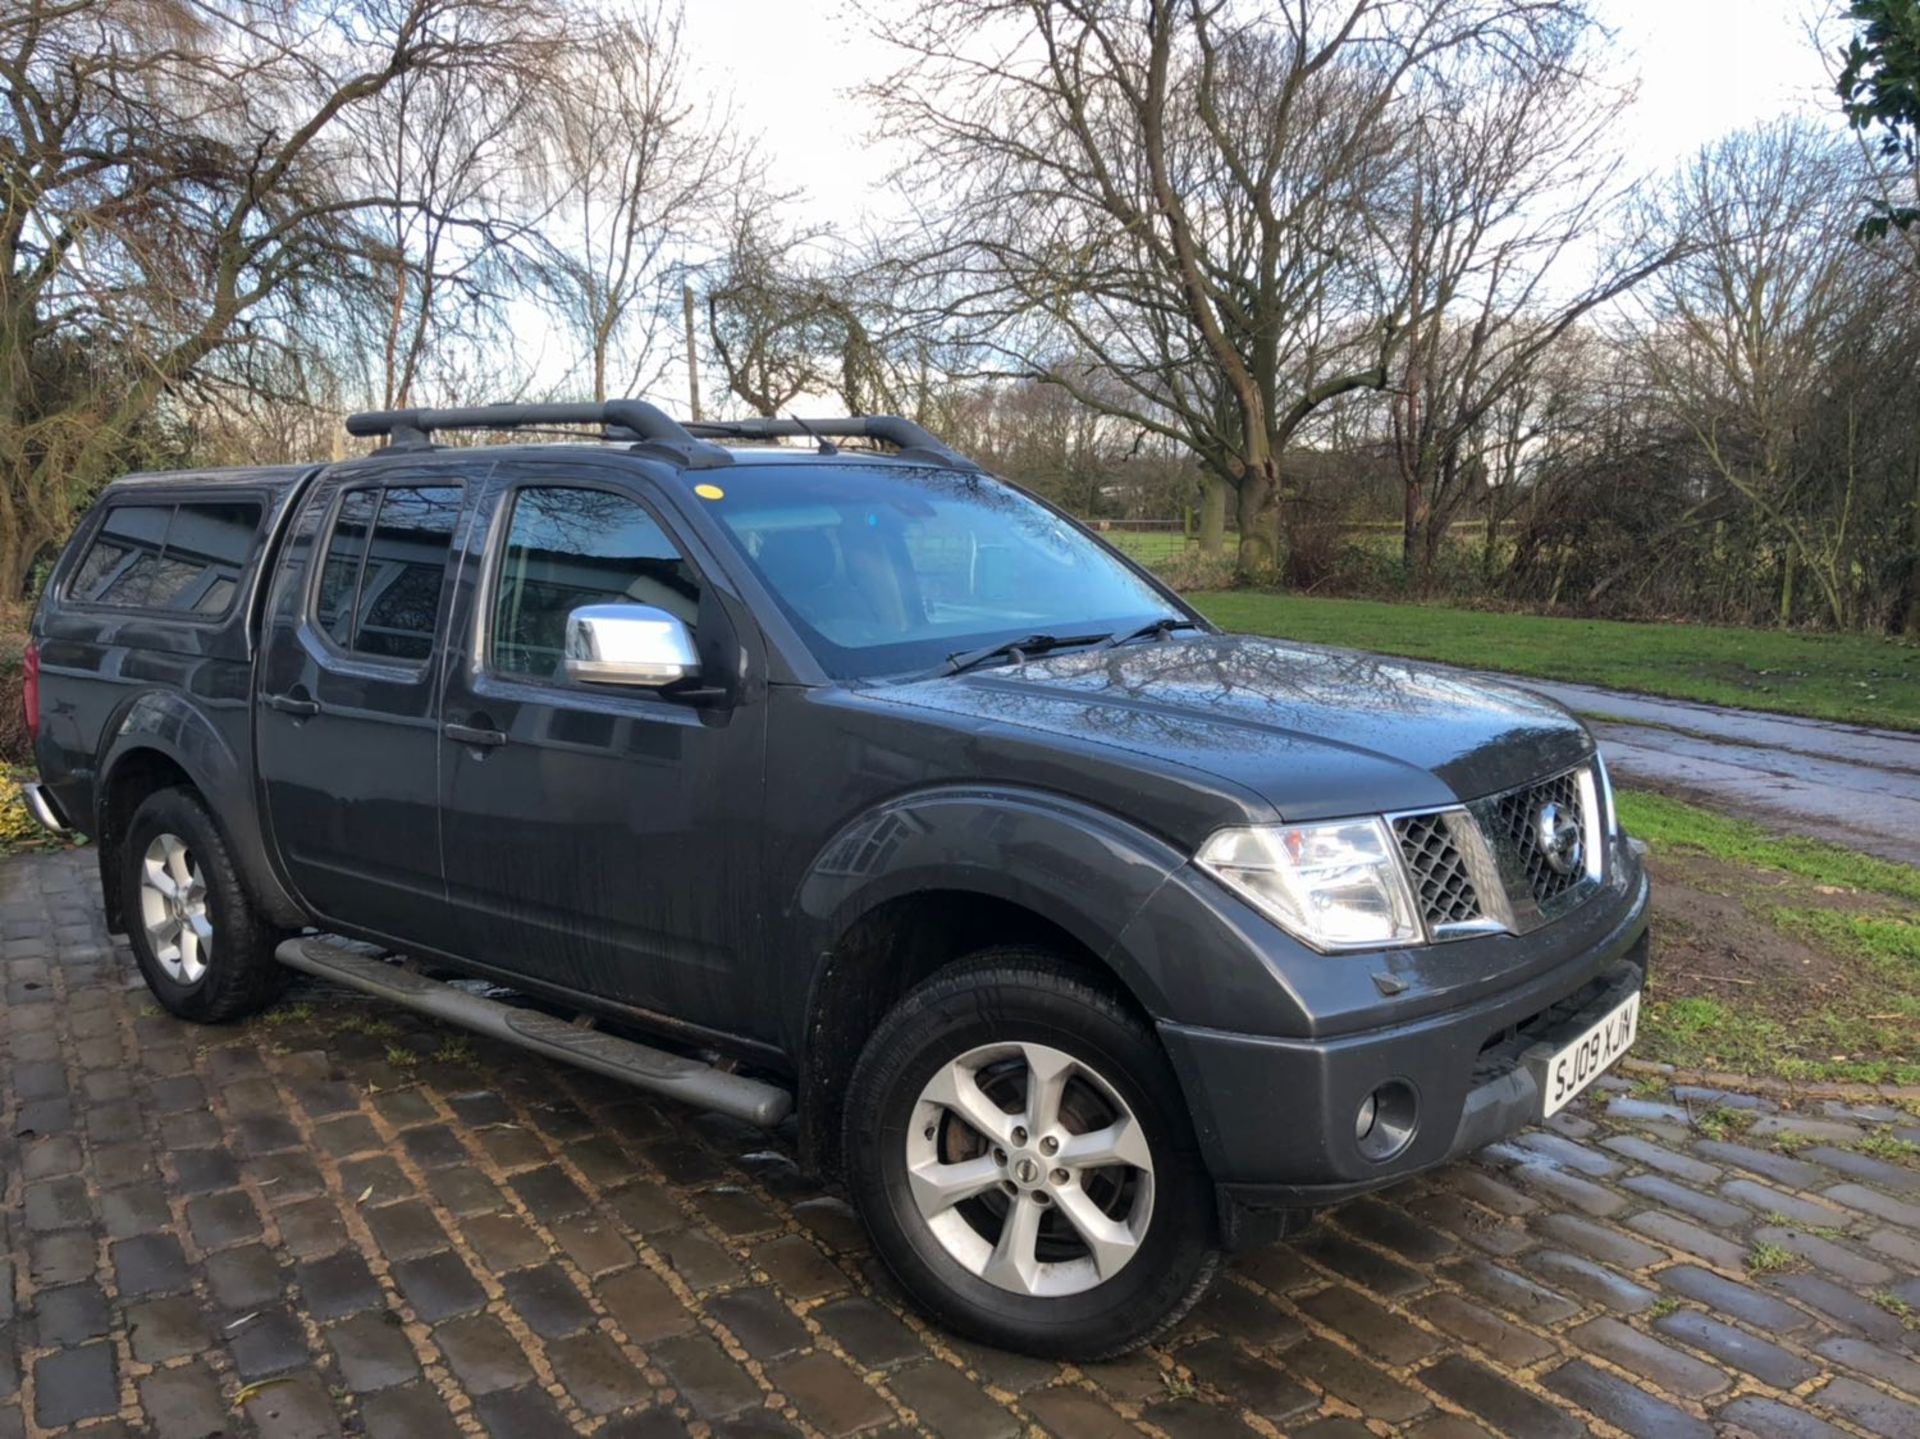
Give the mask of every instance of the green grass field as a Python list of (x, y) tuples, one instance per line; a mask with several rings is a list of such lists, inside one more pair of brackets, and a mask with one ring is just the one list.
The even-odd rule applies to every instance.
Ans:
[(1618, 797), (1622, 824), (1652, 847), (1655, 961), (1643, 1021), (1641, 1055), (1693, 1069), (1723, 1069), (1801, 1081), (1920, 1082), (1920, 895), (1920, 870), (1803, 837), (1774, 835), (1761, 827), (1657, 794), (1622, 790)]
[(1654, 694), (1900, 729), (1920, 730), (1920, 646), (1866, 636), (1561, 618), (1363, 600), (1321, 599), (1254, 591), (1225, 591), (1187, 595), (1206, 616), (1228, 629)]
[(1191, 546), (1187, 537), (1177, 529), (1144, 531), (1115, 529), (1103, 532), (1101, 537), (1139, 564), (1157, 566), (1180, 556)]
[(1754, 823), (1656, 793), (1622, 790), (1618, 799), (1622, 821), (1633, 835), (1680, 853), (1703, 854), (1750, 868), (1776, 871), (1827, 886), (1874, 893), (1920, 905), (1920, 869), (1803, 836), (1777, 833)]

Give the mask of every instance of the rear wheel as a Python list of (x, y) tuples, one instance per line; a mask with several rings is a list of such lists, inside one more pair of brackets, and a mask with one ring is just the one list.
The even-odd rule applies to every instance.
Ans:
[(1052, 1357), (1091, 1360), (1126, 1351), (1172, 1326), (1202, 1293), (1216, 1266), (1211, 1192), (1171, 1069), (1151, 1030), (1114, 997), (1044, 950), (1005, 949), (986, 952), (914, 990), (883, 1022), (862, 1055), (848, 1096), (844, 1150), (853, 1191), (882, 1256), (912, 1295), (947, 1326), (988, 1343)]
[(122, 901), (131, 947), (152, 992), (169, 1013), (206, 1023), (240, 1018), (269, 1004), (285, 987), (289, 972), (272, 957), (279, 934), (257, 914), (233, 863), (225, 841), (202, 801), (190, 789), (172, 788), (151, 794), (134, 813), (121, 845)]

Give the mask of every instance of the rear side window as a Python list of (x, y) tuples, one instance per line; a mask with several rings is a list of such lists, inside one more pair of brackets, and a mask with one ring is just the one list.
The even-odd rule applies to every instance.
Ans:
[(336, 643), (347, 648), (351, 636), (355, 596), (361, 573), (367, 539), (380, 496), (378, 489), (350, 491), (342, 499), (322, 568), (315, 619)]
[(259, 525), (263, 506), (251, 500), (219, 500), (160, 505), (120, 504), (109, 511), (69, 583), (68, 596), (73, 601), (119, 608), (158, 610), (217, 618), (231, 610)]
[(489, 661), (497, 672), (546, 679), (564, 679), (564, 647), (567, 617), (575, 607), (599, 603), (635, 603), (655, 606), (679, 617), (691, 630), (697, 623), (701, 592), (695, 571), (662, 529), (636, 501), (607, 491), (581, 488), (524, 488), (515, 497), (494, 607)]
[(349, 490), (342, 498), (326, 548), (314, 611), (314, 620), (340, 648), (360, 654), (411, 661), (425, 660), (432, 652), (448, 555), (462, 506), (462, 489), (458, 485)]

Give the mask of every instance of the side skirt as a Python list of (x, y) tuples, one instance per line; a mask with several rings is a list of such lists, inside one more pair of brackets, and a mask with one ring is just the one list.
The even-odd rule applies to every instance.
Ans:
[(792, 1111), (793, 1096), (785, 1089), (542, 1013), (512, 1006), (474, 994), (356, 949), (311, 937), (297, 937), (279, 944), (275, 957), (288, 966), (554, 1058), (630, 1083), (634, 1086), (763, 1127), (774, 1127)]

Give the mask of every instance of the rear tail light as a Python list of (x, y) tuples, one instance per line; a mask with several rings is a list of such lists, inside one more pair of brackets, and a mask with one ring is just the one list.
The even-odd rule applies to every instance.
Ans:
[(25, 724), (30, 740), (37, 740), (40, 726), (40, 698), (39, 694), (40, 664), (37, 645), (30, 641), (26, 646), (23, 657), (23, 676), (22, 695)]

